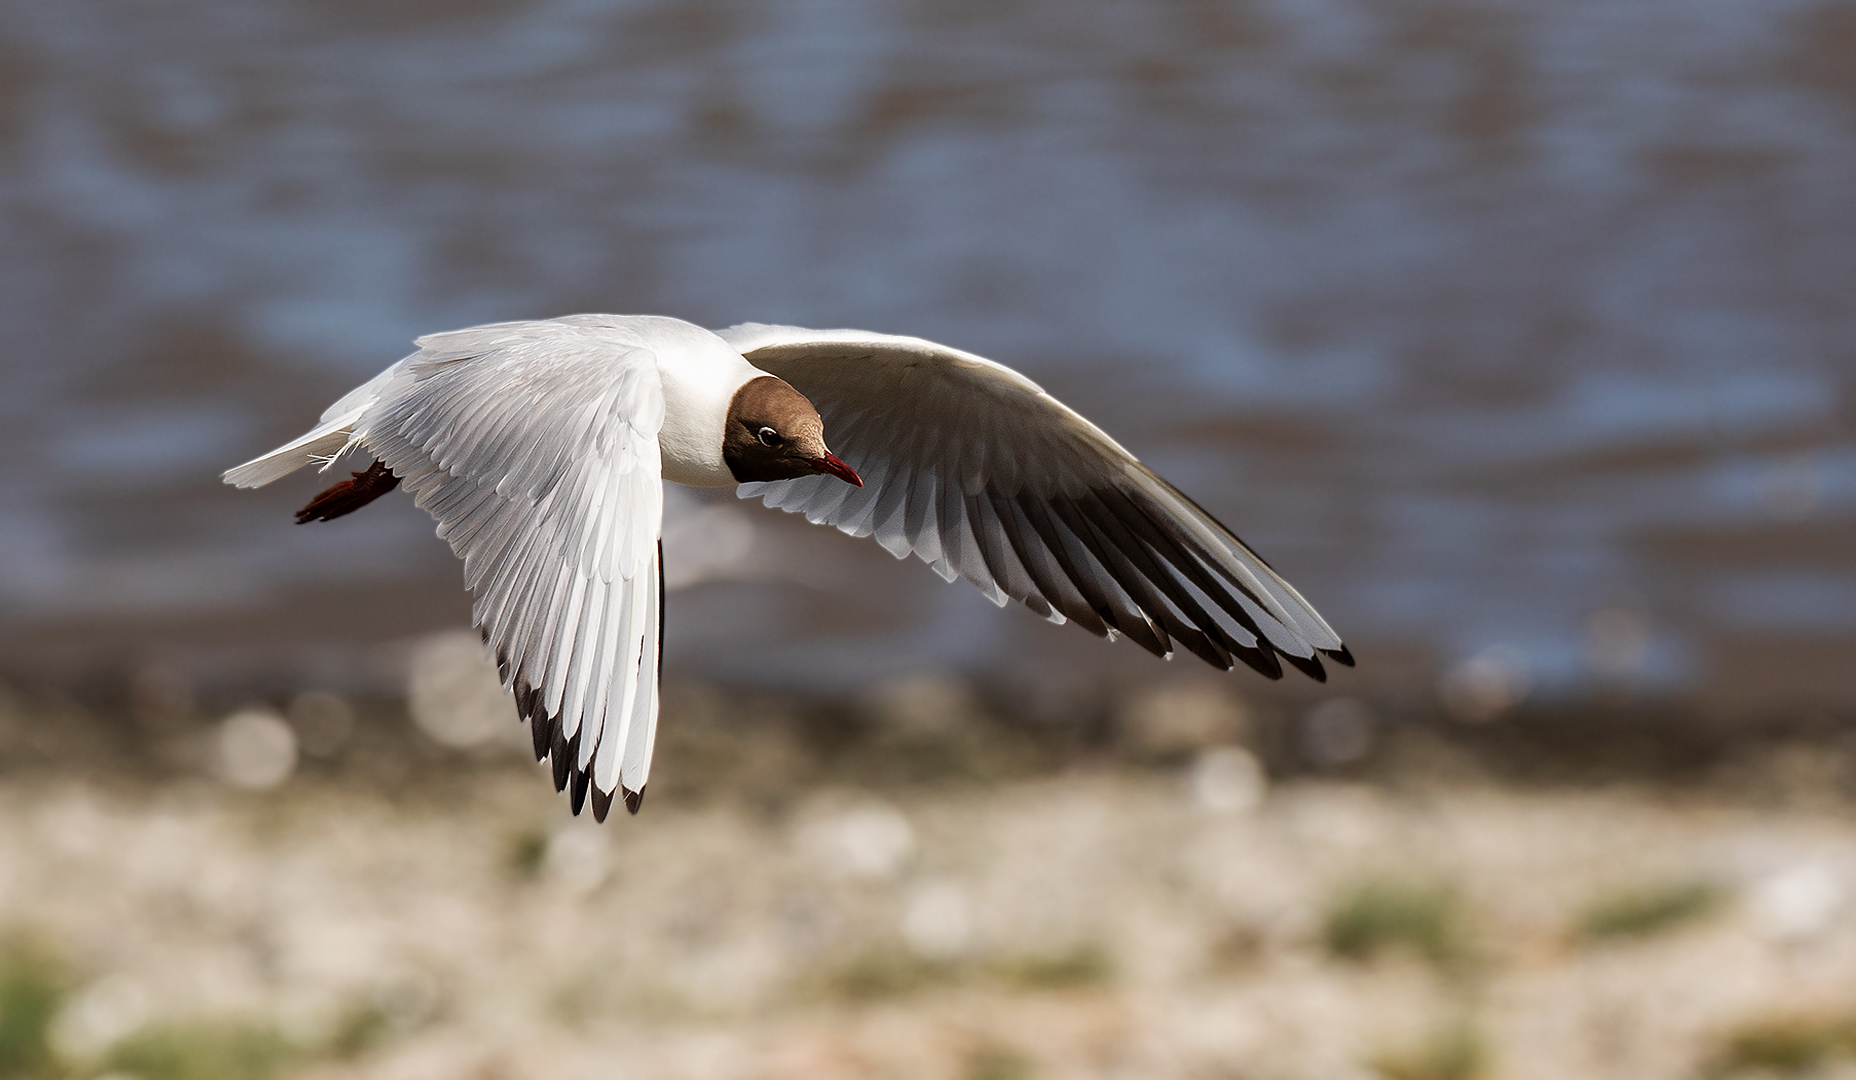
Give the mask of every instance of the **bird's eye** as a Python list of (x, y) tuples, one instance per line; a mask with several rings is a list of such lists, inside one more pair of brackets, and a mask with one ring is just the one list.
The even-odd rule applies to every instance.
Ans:
[(756, 434), (757, 439), (763, 446), (774, 447), (781, 445), (783, 441), (782, 437), (774, 428), (764, 426), (759, 428)]

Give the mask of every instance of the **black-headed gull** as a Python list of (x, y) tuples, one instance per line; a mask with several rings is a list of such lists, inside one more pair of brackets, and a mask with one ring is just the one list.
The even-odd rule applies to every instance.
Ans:
[(739, 493), (926, 561), (946, 580), (964, 576), (1001, 606), (1011, 597), (1054, 622), (1072, 621), (1101, 637), (1124, 635), (1164, 658), (1176, 642), (1221, 670), (1240, 662), (1277, 679), (1283, 662), (1324, 681), (1322, 656), (1353, 665), (1344, 643), (1300, 595), (1231, 532), (1089, 422), (1007, 366), (926, 340), (856, 331), (745, 324), (716, 333), (670, 317), (582, 315), (486, 325), (418, 338), (418, 350), (333, 404), (308, 434), (223, 474), (227, 483), (254, 488), (357, 447), (375, 459), (368, 469), (316, 497), (297, 521), (338, 518), (403, 483), (462, 561), (478, 627), (533, 734), (537, 760), (551, 757), (555, 784), (604, 820), (616, 794), (636, 813), (647, 781), (657, 720), (661, 637), (663, 479), (698, 486), (739, 485)]

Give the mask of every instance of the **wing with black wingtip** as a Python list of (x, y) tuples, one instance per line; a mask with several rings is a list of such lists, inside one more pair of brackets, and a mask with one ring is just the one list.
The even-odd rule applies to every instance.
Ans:
[(305, 508), (305, 516), (336, 516), (399, 483), (438, 521), (438, 532), (464, 562), (466, 584), (476, 596), (474, 619), (533, 732), (538, 759), (551, 759), (557, 789), (570, 790), (575, 814), (589, 801), (602, 821), (617, 796), (635, 813), (648, 776), (657, 719), (660, 645), (662, 484), (659, 442), (665, 406), (656, 355), (622, 320), (578, 315), (564, 319), (487, 325), (420, 338), (418, 350), (336, 404), (311, 433), (226, 474), (228, 483), (254, 487), (357, 446), (378, 458), (374, 469)]
[(827, 442), (866, 482), (860, 489), (826, 476), (742, 485), (738, 493), (858, 536), (871, 536), (898, 557), (915, 554), (948, 580), (964, 576), (1000, 605), (1014, 598), (1051, 620), (1074, 622), (1102, 637), (1125, 635), (1157, 655), (1170, 656), (1175, 642), (1223, 670), (1242, 662), (1267, 676), (1280, 679), (1284, 663), (1324, 682), (1323, 657), (1351, 667), (1353, 658), (1338, 636), (1300, 594), (1227, 528), (1090, 423), (1023, 376), (997, 362), (921, 339), (863, 332), (745, 324), (720, 332), (750, 363), (791, 383), (821, 411)]

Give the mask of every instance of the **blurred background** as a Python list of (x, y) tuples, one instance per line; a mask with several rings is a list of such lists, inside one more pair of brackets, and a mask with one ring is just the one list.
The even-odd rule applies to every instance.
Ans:
[[(621, 0), (0, 4), (0, 833), (0, 1076), (390, 1076), (1511, 1077), (1664, 1077), (1856, 1069), (1856, 743), (1856, 12), (1839, 0), (1704, 5), (1678, 0), (1218, 0), (971, 3)], [(479, 657), (456, 562), (403, 495), (330, 525), (290, 524), (324, 476), (236, 493), (217, 474), (305, 430), (326, 405), (437, 329), (585, 311), (670, 314), (713, 327), (751, 320), (921, 335), (1012, 364), (1091, 418), (1257, 547), (1327, 616), (1361, 660), (1325, 685), (1222, 674), (1048, 624), (853, 540), (717, 492), (671, 492), (665, 724), (646, 813), (596, 830), (553, 797)]]

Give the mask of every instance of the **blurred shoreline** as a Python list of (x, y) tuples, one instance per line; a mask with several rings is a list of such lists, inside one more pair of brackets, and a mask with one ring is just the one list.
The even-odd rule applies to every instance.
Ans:
[(1839, 717), (1814, 727), (1709, 723), (1689, 709), (1631, 699), (1473, 714), (1434, 703), (1406, 714), (1348, 695), (1277, 701), (1216, 677), (1135, 684), (1073, 713), (953, 675), (895, 677), (850, 696), (671, 680), (644, 812), (595, 825), (554, 792), (473, 634), (456, 632), (406, 642), (397, 694), (225, 694), (151, 664), (84, 700), (46, 688), (0, 692), (0, 983), (43, 1003), (37, 1025), (0, 1024), (0, 1064), (38, 1055), (37, 1077), (124, 1075), (150, 1080), (494, 1080), (532, 1075), (778, 1080), (1290, 1077), (1296, 1080), (1650, 1080), (1758, 1076), (1783, 1054), (1827, 1068), (1856, 1059), (1846, 988), (1856, 982), (1856, 752)]
[[(1554, 701), (1502, 696), (1504, 687), (1410, 684), (1403, 693), (1345, 694), (1346, 672), (1331, 686), (1276, 684), (1191, 670), (1179, 679), (1169, 664), (1153, 679), (1095, 686), (1092, 693), (1042, 694), (1040, 685), (939, 673), (891, 677), (848, 692), (670, 679), (666, 682), (652, 791), (704, 800), (704, 792), (778, 801), (777, 792), (821, 784), (869, 787), (987, 784), (1095, 770), (1167, 771), (1220, 747), (1239, 747), (1275, 780), (1334, 778), (1393, 784), (1410, 772), (1546, 788), (1619, 782), (1733, 795), (1785, 787), (1773, 762), (1814, 758), (1812, 791), (1856, 789), (1856, 715), (1833, 707), (1776, 709), (1760, 714), (1710, 712), (1689, 699), (1653, 697), (1625, 689)], [(198, 687), (178, 669), (152, 663), (73, 685), (0, 681), (0, 777), (93, 776), (158, 784), (214, 776), (228, 725), (241, 717), (260, 717), (287, 746), (289, 762), (278, 784), (300, 770), (314, 779), (387, 789), (428, 772), (440, 777), (529, 759), (528, 733), (472, 633), (453, 632), (404, 640), (377, 654), (361, 694), (245, 683)]]
[(1850, 1059), (1848, 987), (1856, 977), (1856, 805), (1845, 760), (1830, 768), (1822, 746), (1780, 743), (1729, 771), (1677, 780), (1617, 774), (1511, 782), (1444, 744), (1409, 740), (1353, 774), (1272, 776), (1240, 739), (1187, 747), (1179, 727), (1056, 758), (1014, 757), (1012, 740), (987, 738), (977, 758), (950, 751), (955, 735), (844, 746), (837, 726), (772, 698), (684, 688), (642, 814), (598, 825), (574, 818), (516, 746), (445, 749), (404, 719), (362, 708), (350, 757), (314, 763), (262, 790), (182, 767), (166, 774), (95, 756), (10, 770), (0, 790), (0, 982), (42, 994), (42, 1076), (134, 1075), (153, 1080), (626, 1076), (830, 1080), (841, 1078), (1293, 1077), (1320, 1080), (1756, 1077), (1782, 1053), (1826, 1067)]

